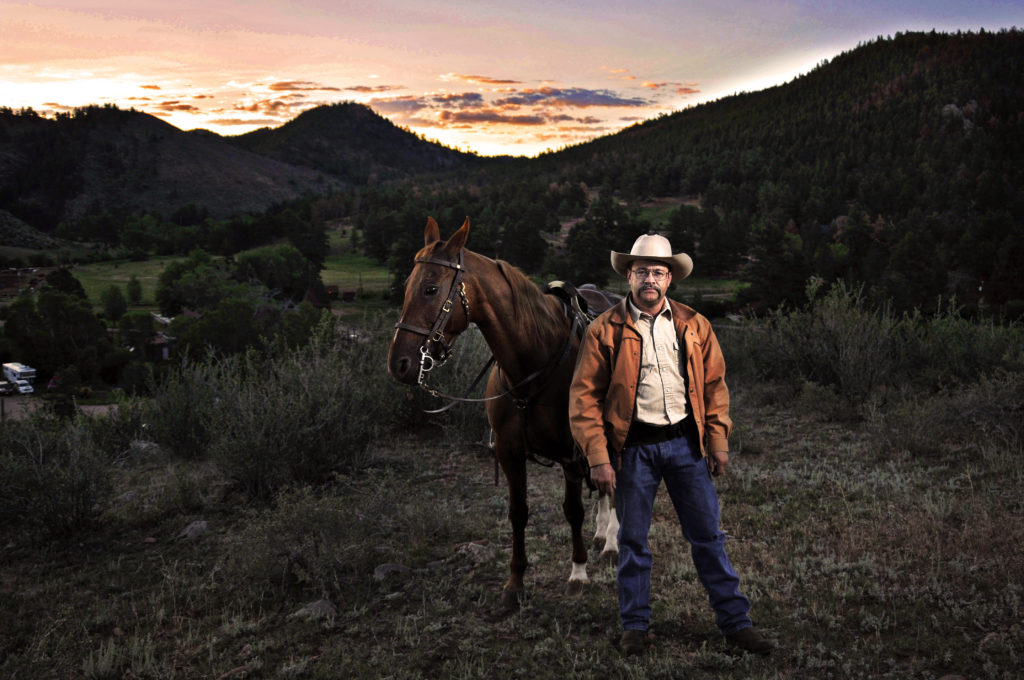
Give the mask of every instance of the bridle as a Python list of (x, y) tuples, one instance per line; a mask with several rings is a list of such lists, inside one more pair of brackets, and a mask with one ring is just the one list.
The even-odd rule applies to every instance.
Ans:
[[(460, 249), (457, 262), (427, 257), (415, 258), (416, 263), (434, 264), (453, 269), (456, 271), (447, 295), (442, 305), (437, 318), (429, 329), (400, 321), (395, 324), (395, 328), (409, 331), (426, 337), (420, 348), (420, 363), (417, 384), (430, 392), (425, 383), (427, 373), (436, 367), (443, 366), (453, 353), (452, 345), (445, 340), (444, 331), (454, 306), (455, 296), (459, 297), (468, 324), (470, 317), (470, 308), (463, 278), (464, 271), (463, 260), (463, 253)], [(440, 348), (437, 353), (432, 352), (431, 346)]]
[[(516, 393), (528, 384), (545, 375), (550, 376), (552, 370), (566, 361), (572, 349), (574, 337), (580, 338), (590, 319), (579, 307), (578, 302), (568, 306), (573, 310), (571, 328), (561, 352), (554, 354), (547, 364), (510, 387), (503, 380), (504, 391), (486, 398), (469, 398), (468, 396), (495, 364), (497, 359), (493, 354), (475, 378), (463, 397), (444, 394), (426, 384), (427, 374), (433, 369), (444, 365), (453, 354), (453, 343), (448, 343), (444, 337), (444, 329), (454, 308), (455, 296), (459, 297), (468, 324), (470, 320), (470, 306), (464, 281), (463, 251), (459, 250), (458, 262), (427, 257), (416, 258), (415, 263), (432, 264), (454, 269), (456, 273), (436, 319), (429, 329), (400, 321), (395, 324), (396, 329), (409, 331), (426, 337), (420, 347), (420, 361), (417, 385), (432, 396), (450, 400), (446, 406), (424, 412), (433, 414), (446, 411), (458, 403), (473, 402), (486, 402), (509, 396), (520, 410), (525, 410), (529, 403), (529, 397), (517, 397)], [(430, 350), (432, 345), (441, 348), (436, 355)]]

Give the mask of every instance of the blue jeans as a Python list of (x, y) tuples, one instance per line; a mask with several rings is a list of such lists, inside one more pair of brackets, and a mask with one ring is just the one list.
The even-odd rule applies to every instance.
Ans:
[(691, 434), (667, 442), (624, 447), (616, 480), (615, 506), (620, 524), (619, 539), (618, 584), (620, 614), (623, 630), (647, 630), (650, 618), (650, 580), (652, 561), (648, 538), (655, 496), (663, 479), (680, 522), (683, 535), (691, 546), (691, 554), (699, 579), (708, 593), (718, 628), (726, 636), (752, 625), (749, 615), (750, 601), (739, 592), (739, 579), (731, 565), (725, 550), (725, 535), (719, 528), (719, 501), (706, 461), (701, 456), (695, 435)]

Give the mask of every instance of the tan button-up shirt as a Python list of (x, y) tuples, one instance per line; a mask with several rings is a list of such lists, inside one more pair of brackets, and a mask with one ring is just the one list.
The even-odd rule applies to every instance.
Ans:
[(637, 308), (630, 299), (628, 309), (633, 321), (643, 338), (640, 377), (637, 388), (636, 409), (636, 419), (644, 423), (661, 426), (677, 423), (687, 416), (686, 382), (683, 364), (684, 360), (673, 322), (671, 306), (666, 303), (659, 314), (653, 317)]

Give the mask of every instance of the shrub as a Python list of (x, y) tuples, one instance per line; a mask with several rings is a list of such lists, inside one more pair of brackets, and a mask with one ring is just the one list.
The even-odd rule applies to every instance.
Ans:
[(439, 487), (435, 478), (416, 479), (406, 471), (397, 472), (387, 469), (371, 469), (359, 477), (343, 478), (320, 494), (308, 487), (290, 487), (279, 494), (273, 506), (254, 511), (250, 523), (232, 539), (234, 545), (225, 564), (227, 576), (232, 582), (266, 584), (298, 589), (324, 597), (339, 597), (349, 602), (360, 597), (352, 587), (365, 587), (371, 583), (367, 577), (381, 563), (413, 564), (448, 556), (438, 552), (438, 546), (446, 546), (453, 540), (469, 540), (479, 535), (479, 528), (470, 528), (479, 517), (460, 491)]
[(122, 397), (108, 413), (101, 415), (79, 415), (78, 422), (88, 433), (97, 450), (112, 461), (120, 461), (130, 452), (133, 443), (147, 437), (149, 429), (147, 422), (151, 409), (147, 401), (130, 397)]
[(67, 536), (91, 523), (96, 506), (108, 500), (112, 488), (110, 466), (106, 457), (99, 452), (85, 429), (79, 425), (45, 415), (33, 415), (29, 420), (0, 422), (0, 525), (13, 531), (40, 530), (52, 536)]
[(866, 305), (861, 289), (852, 289), (841, 282), (833, 285), (824, 296), (817, 297), (819, 284), (813, 280), (808, 286), (809, 303), (799, 310), (776, 309), (763, 320), (751, 319), (740, 330), (726, 329), (721, 333), (730, 372), (756, 380), (776, 380), (796, 388), (809, 382), (832, 389), (845, 401), (859, 404), (880, 387), (902, 388), (912, 384), (929, 390), (948, 389), (950, 382), (974, 382), (1002, 370), (1020, 370), (1024, 365), (1024, 329), (1018, 324), (1000, 325), (990, 321), (973, 321), (963, 318), (953, 303), (929, 317), (918, 311), (898, 318), (888, 306), (874, 310)]
[(157, 390), (151, 402), (150, 420), (153, 440), (178, 457), (189, 459), (205, 456), (210, 439), (209, 425), (216, 398), (211, 368), (208, 364), (186, 360), (179, 370), (168, 374)]
[(1024, 436), (1024, 373), (1000, 372), (971, 384), (953, 384), (938, 393), (924, 394), (909, 392), (899, 399), (890, 399), (883, 409), (873, 403), (867, 410), (867, 420), (880, 449), (897, 451), (904, 450), (914, 455), (939, 457), (960, 451), (974, 454), (989, 446), (995, 446), (1003, 450), (1020, 450)]
[(399, 389), (389, 381), (384, 371), (386, 346), (373, 328), (354, 339), (336, 332), (337, 321), (327, 317), (308, 345), (271, 358), (251, 352), (241, 357), (216, 362), (214, 376), (219, 401), (211, 413), (210, 455), (224, 473), (240, 482), (253, 497), (267, 497), (287, 483), (320, 483), (334, 472), (359, 465), (370, 442), (390, 426), (390, 416)]
[(754, 371), (757, 378), (779, 379), (797, 385), (809, 382), (832, 387), (843, 397), (852, 400), (862, 399), (877, 385), (887, 380), (897, 366), (897, 335), (898, 321), (888, 308), (876, 313), (866, 308), (861, 289), (852, 289), (842, 282), (836, 283), (822, 298), (817, 298), (818, 284), (811, 282), (808, 287), (809, 304), (803, 309), (789, 312), (779, 307), (760, 326), (760, 332), (751, 331), (728, 334), (747, 358), (737, 364)]

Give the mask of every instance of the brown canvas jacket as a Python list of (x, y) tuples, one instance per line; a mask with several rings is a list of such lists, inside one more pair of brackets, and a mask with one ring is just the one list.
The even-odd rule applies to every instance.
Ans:
[[(574, 438), (592, 466), (610, 462), (610, 451), (618, 452), (623, 448), (635, 410), (636, 388), (640, 373), (642, 339), (628, 312), (627, 301), (623, 300), (591, 322), (581, 344), (569, 397), (570, 426)], [(677, 335), (685, 352), (689, 406), (698, 426), (702, 456), (709, 451), (728, 451), (728, 438), (732, 425), (729, 415), (729, 394), (725, 379), (725, 363), (719, 344), (708, 319), (687, 306), (669, 299)]]

